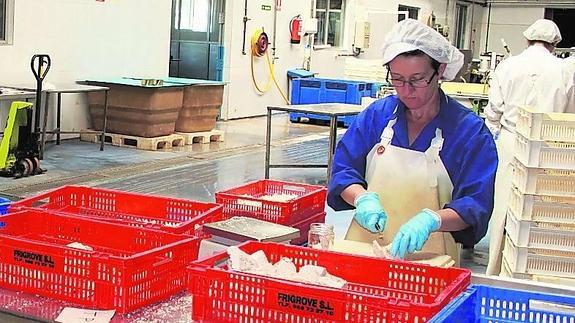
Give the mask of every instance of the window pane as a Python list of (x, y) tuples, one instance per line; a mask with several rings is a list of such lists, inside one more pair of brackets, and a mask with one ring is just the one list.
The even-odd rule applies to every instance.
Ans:
[[(406, 19), (406, 16), (403, 14), (398, 14), (398, 22), (402, 21), (402, 20)], [(398, 6), (398, 11), (408, 11), (408, 10), (405, 6), (401, 5)]]
[(329, 44), (333, 46), (339, 46), (340, 44), (341, 32), (341, 13), (339, 12), (330, 12), (329, 14), (329, 18), (328, 35), (327, 44)]
[[(398, 5), (398, 11), (405, 11), (407, 12), (407, 18), (418, 19), (418, 15), (419, 9), (420, 8), (403, 5)], [(398, 22), (404, 20), (406, 17), (405, 15), (401, 14), (402, 15), (398, 15)]]
[(467, 6), (457, 5), (457, 23), (456, 46), (461, 49), (463, 49), (465, 42), (467, 18)]
[(318, 20), (318, 31), (316, 35), (314, 43), (322, 45), (325, 44), (326, 24), (326, 13), (323, 11), (316, 11), (316, 17)]
[[(180, 29), (185, 30), (190, 30), (198, 32), (203, 32), (207, 31), (208, 26), (209, 14), (209, 0), (181, 0), (181, 20), (179, 25)], [(178, 25), (176, 21), (176, 28), (178, 28)]]
[(330, 9), (334, 9), (341, 10), (342, 8), (343, 0), (330, 0), (329, 3), (329, 7)]
[(316, 5), (316, 9), (327, 9), (327, 0), (317, 0)]

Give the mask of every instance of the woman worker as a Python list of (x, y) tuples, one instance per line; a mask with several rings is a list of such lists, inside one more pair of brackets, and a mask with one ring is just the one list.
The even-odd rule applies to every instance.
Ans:
[(337, 145), (328, 193), (328, 204), (336, 210), (355, 209), (355, 214), (346, 236), (348, 240), (371, 242), (379, 238), (383, 244), (391, 244), (390, 251), (393, 257), (403, 258), (409, 253), (421, 250), (451, 256), (457, 264), (460, 257), (455, 242), (472, 247), (485, 235), (493, 207), (495, 174), (498, 162), (494, 139), (480, 117), (443, 93), (439, 86), (439, 79), (452, 80), (463, 64), (463, 55), (435, 30), (415, 20), (407, 19), (395, 25), (386, 38), (383, 48), (383, 63), (388, 67), (388, 78), (398, 94), (377, 100), (359, 115)]

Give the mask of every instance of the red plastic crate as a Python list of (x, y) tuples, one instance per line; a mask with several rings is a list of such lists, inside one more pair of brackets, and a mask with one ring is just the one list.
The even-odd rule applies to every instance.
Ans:
[(300, 237), (291, 241), (291, 244), (296, 245), (300, 245), (307, 242), (309, 230), (312, 223), (324, 223), (326, 215), (326, 211), (316, 215), (297, 223), (291, 225), (291, 226), (300, 230)]
[(96, 218), (108, 221), (115, 221), (133, 226), (164, 230), (168, 232), (180, 234), (190, 234), (200, 237), (206, 237), (201, 226), (205, 223), (216, 222), (223, 219), (222, 206), (214, 203), (207, 203), (188, 200), (132, 193), (114, 190), (71, 185), (61, 187), (36, 196), (21, 200), (13, 204), (10, 210), (15, 211), (30, 207), (56, 211), (70, 214)]
[[(262, 220), (285, 225), (289, 225), (300, 222), (311, 216), (324, 212), (327, 190), (325, 187), (305, 184), (293, 183), (267, 179), (256, 181), (231, 189), (215, 193), (216, 203), (223, 205), (223, 213), (225, 218), (236, 216), (244, 216), (256, 218)], [(297, 195), (298, 197), (290, 201), (285, 202), (269, 201), (260, 198), (262, 197), (276, 194), (288, 194)]]
[(346, 279), (349, 283), (342, 289), (324, 287), (233, 271), (227, 268), (225, 262), (229, 256), (224, 252), (200, 261), (193, 262), (189, 267), (189, 290), (192, 295), (192, 321), (226, 322), (425, 322), (444, 307), (454, 298), (466, 289), (470, 281), (470, 270), (455, 268), (441, 268), (407, 262), (360, 256), (275, 243), (248, 242), (239, 247), (250, 254), (263, 249), (271, 262), (277, 262), (283, 257), (290, 257), (298, 268), (307, 264), (324, 266), (330, 274)]
[[(151, 230), (53, 213), (49, 211), (27, 209), (1, 217), (0, 236), (0, 287), (49, 297), (98, 309), (116, 309), (121, 314), (164, 299), (184, 289), (187, 284), (186, 266), (197, 257), (201, 238), (185, 235), (178, 235), (157, 230)], [(67, 247), (71, 242), (78, 242), (91, 247), (93, 251)]]

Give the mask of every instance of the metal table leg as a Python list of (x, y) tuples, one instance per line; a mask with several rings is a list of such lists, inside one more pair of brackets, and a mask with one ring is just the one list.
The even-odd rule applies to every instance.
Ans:
[(102, 131), (101, 136), (100, 151), (103, 151), (104, 149), (105, 136), (107, 123), (107, 118), (108, 98), (108, 94), (109, 90), (104, 90), (105, 94), (104, 111), (103, 118)]
[(328, 156), (327, 169), (327, 183), (329, 184), (333, 160), (333, 157), (335, 152), (337, 136), (337, 125), (338, 119), (337, 115), (332, 115), (330, 118), (330, 123), (329, 146)]
[(60, 144), (61, 134), (60, 135), (61, 127), (61, 94), (63, 93), (58, 92), (57, 95), (57, 118), (56, 123), (57, 121), (55, 132), (56, 130), (56, 144), (58, 145)]
[(272, 110), (268, 107), (267, 115), (266, 136), (266, 141), (265, 162), (265, 179), (269, 179), (270, 157), (271, 147), (271, 124)]

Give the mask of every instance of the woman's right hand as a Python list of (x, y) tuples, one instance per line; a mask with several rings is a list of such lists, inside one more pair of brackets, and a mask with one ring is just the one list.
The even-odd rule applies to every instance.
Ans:
[(380, 199), (378, 194), (374, 192), (364, 192), (355, 199), (354, 204), (356, 208), (354, 218), (361, 226), (373, 233), (383, 232), (387, 221), (387, 216), (381, 205)]

